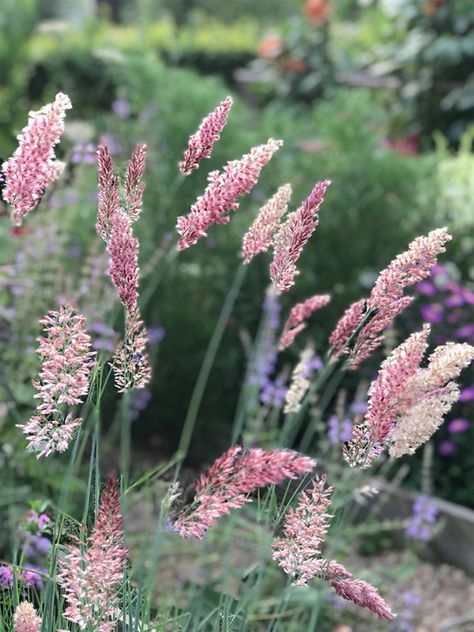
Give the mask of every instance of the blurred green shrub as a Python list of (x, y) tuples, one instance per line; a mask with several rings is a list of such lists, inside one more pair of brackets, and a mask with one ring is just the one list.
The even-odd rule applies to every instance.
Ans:
[(384, 2), (380, 5), (387, 15), (387, 26), (383, 39), (373, 48), (371, 68), (378, 74), (388, 73), (397, 75), (403, 81), (400, 93), (402, 103), (413, 111), (417, 129), (426, 139), (426, 145), (432, 142), (430, 136), (433, 130), (442, 130), (451, 143), (457, 143), (474, 115), (474, 4), (469, 0), (398, 0), (394, 3)]

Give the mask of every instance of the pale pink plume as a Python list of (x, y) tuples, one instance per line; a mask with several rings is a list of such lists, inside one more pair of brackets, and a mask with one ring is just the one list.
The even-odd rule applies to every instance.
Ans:
[(306, 320), (316, 311), (324, 307), (329, 303), (331, 298), (327, 293), (323, 295), (315, 295), (298, 304), (294, 305), (285, 324), (279, 343), (279, 350), (282, 351), (292, 344), (297, 334), (306, 327)]
[(297, 507), (288, 511), (285, 517), (282, 536), (273, 541), (273, 558), (288, 576), (293, 578), (294, 585), (307, 586), (310, 580), (317, 578), (330, 582), (338, 594), (344, 598), (370, 611), (383, 619), (392, 619), (394, 616), (389, 607), (370, 583), (355, 578), (342, 564), (324, 559), (321, 552), (329, 527), (332, 516), (330, 509), (333, 487), (327, 485), (327, 479), (324, 474), (319, 480), (314, 480), (312, 486), (301, 493)]
[(287, 210), (292, 191), (290, 183), (281, 186), (273, 196), (260, 210), (252, 225), (244, 235), (242, 249), (242, 255), (244, 263), (248, 263), (258, 254), (266, 252), (272, 246), (274, 234), (277, 232), (281, 219)]
[[(409, 246), (407, 251), (399, 255), (380, 273), (368, 299), (353, 304), (342, 317), (330, 337), (330, 342), (334, 356), (341, 354), (349, 354), (348, 363), (349, 368), (355, 369), (381, 344), (384, 332), (397, 316), (411, 304), (413, 297), (404, 295), (404, 290), (429, 276), (437, 260), (437, 256), (445, 251), (445, 243), (452, 239), (446, 228), (431, 231), (427, 236), (417, 237)], [(359, 327), (361, 328), (357, 336), (353, 337)], [(367, 323), (362, 321), (367, 316)]]
[(178, 247), (180, 251), (195, 244), (201, 238), (207, 236), (206, 230), (213, 224), (227, 224), (230, 220), (229, 211), (235, 211), (239, 206), (238, 198), (243, 195), (249, 193), (255, 185), (260, 175), (262, 168), (269, 162), (273, 155), (282, 146), (282, 141), (269, 139), (267, 143), (253, 148), (239, 160), (229, 161), (221, 173), (217, 171), (211, 172), (208, 176), (208, 184), (203, 194), (193, 205), (190, 212), (187, 216), (179, 216), (177, 222), (177, 230), (181, 237)]
[(193, 170), (198, 168), (200, 161), (204, 158), (210, 158), (214, 143), (218, 141), (221, 133), (227, 121), (228, 115), (233, 103), (233, 99), (229, 96), (219, 104), (216, 109), (204, 118), (197, 132), (190, 137), (188, 143), (188, 147), (184, 155), (184, 159), (178, 164), (182, 174), (189, 175)]
[(382, 364), (377, 378), (370, 387), (368, 408), (363, 422), (355, 426), (352, 439), (344, 448), (344, 456), (351, 466), (358, 465), (366, 468), (388, 446), (393, 457), (414, 453), (417, 448), (427, 442), (441, 424), (445, 415), (459, 396), (459, 390), (455, 382), (463, 368), (467, 367), (474, 358), (474, 347), (467, 344), (448, 343), (439, 347), (431, 354), (427, 368), (420, 368), (427, 345), (427, 340), (430, 330), (429, 325), (425, 325), (422, 331), (414, 333), (404, 342), (396, 348)]
[(293, 371), (290, 385), (286, 393), (285, 399), (284, 414), (297, 413), (301, 408), (302, 400), (310, 385), (310, 364), (314, 356), (314, 352), (312, 348), (308, 346), (300, 355), (299, 361)]
[(319, 223), (318, 213), (327, 189), (330, 184), (330, 180), (324, 180), (316, 183), (310, 195), (302, 204), (298, 210), (290, 214), (277, 233), (274, 242), (274, 257), (270, 267), (270, 277), (276, 289), (280, 292), (287, 291), (295, 282), (295, 277), (298, 273), (296, 264), (304, 247)]
[(40, 321), (44, 328), (44, 335), (39, 338), (39, 347), (37, 352), (41, 359), (41, 369), (38, 380), (32, 383), (37, 391), (34, 397), (41, 400), (34, 414), (26, 424), (17, 426), (22, 429), (28, 440), (28, 449), (36, 453), (37, 457), (48, 456), (55, 452), (64, 452), (68, 447), (75, 430), (81, 425), (81, 418), (74, 419), (71, 414), (67, 414), (67, 407), (82, 404), (89, 391), (89, 375), (94, 362), (95, 352), (91, 352), (91, 339), (86, 331), (84, 315), (78, 314), (71, 305), (64, 305), (57, 311), (51, 311)]
[(455, 381), (459, 376), (462, 370), (471, 364), (474, 359), (474, 347), (465, 343), (454, 343), (450, 342), (438, 347), (429, 357), (427, 369), (419, 369), (407, 385), (405, 400), (411, 401), (411, 407), (406, 406), (400, 413), (400, 417), (391, 435), (389, 454), (394, 458), (407, 454), (413, 454), (419, 447), (427, 442), (436, 431), (442, 423), (445, 415), (459, 398), (459, 389)]
[(267, 451), (257, 448), (251, 448), (244, 453), (241, 446), (233, 446), (218, 459), (214, 463), (206, 474), (202, 474), (196, 485), (195, 497), (191, 506), (180, 514), (175, 522), (175, 528), (183, 538), (202, 538), (208, 529), (214, 525), (218, 519), (252, 500), (248, 495), (260, 487), (271, 484), (278, 484), (287, 479), (292, 479), (303, 476), (314, 468), (316, 462), (308, 457), (299, 455), (293, 451), (278, 449)]
[(314, 577), (320, 575), (321, 569), (321, 549), (329, 528), (330, 520), (332, 516), (329, 512), (333, 488), (327, 485), (327, 478), (324, 474), (319, 480), (313, 481), (312, 485), (301, 493), (297, 507), (289, 509), (285, 517), (282, 536), (275, 539), (272, 545), (273, 551), (273, 558), (280, 566), (298, 585), (305, 586)]
[(66, 110), (72, 107), (69, 97), (59, 92), (52, 103), (46, 105), (40, 110), (36, 112), (30, 112), (28, 125), (24, 128), (18, 137), (19, 145), (10, 159), (4, 163), (2, 167), (6, 181), (6, 186), (3, 192), (3, 199), (12, 206), (12, 220), (15, 225), (21, 225), (23, 218), (27, 215), (37, 206), (49, 183), (57, 179), (63, 165), (55, 160), (54, 147), (58, 142), (64, 130), (64, 121)]
[(148, 342), (148, 336), (138, 309), (127, 315), (127, 321), (125, 327), (125, 336), (124, 341), (120, 342), (115, 350), (112, 365), (114, 376), (114, 382), (118, 392), (125, 392), (134, 389), (140, 389), (145, 387), (151, 380), (151, 369), (149, 365), (149, 359), (146, 349)]
[(367, 467), (373, 458), (379, 455), (397, 420), (404, 408), (408, 408), (411, 402), (406, 402), (405, 407), (402, 403), (406, 390), (407, 381), (416, 374), (427, 347), (427, 341), (430, 331), (430, 325), (425, 325), (422, 330), (413, 334), (393, 351), (389, 357), (382, 363), (377, 378), (372, 384), (369, 390), (369, 398), (368, 407), (363, 423), (356, 425), (356, 432), (353, 438), (344, 448), (346, 460), (353, 465), (357, 464)]
[(120, 495), (117, 480), (111, 476), (102, 495), (94, 528), (86, 543), (80, 542), (66, 546), (66, 554), (58, 558), (58, 580), (67, 604), (63, 614), (67, 620), (77, 624), (80, 629), (93, 629), (99, 632), (111, 632), (116, 629), (117, 624), (120, 586), (123, 582), (128, 551), (124, 541), (120, 508)]
[(14, 632), (40, 632), (42, 621), (32, 604), (26, 601), (22, 601), (17, 607), (14, 614)]

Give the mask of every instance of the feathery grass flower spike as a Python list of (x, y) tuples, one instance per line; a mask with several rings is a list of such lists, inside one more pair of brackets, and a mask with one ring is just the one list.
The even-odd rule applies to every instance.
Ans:
[(206, 230), (213, 224), (227, 224), (230, 220), (229, 212), (237, 210), (239, 206), (238, 198), (252, 190), (256, 183), (264, 166), (270, 161), (273, 155), (284, 143), (280, 140), (269, 139), (265, 144), (253, 148), (239, 160), (229, 161), (221, 173), (214, 171), (208, 174), (208, 184), (204, 192), (192, 206), (188, 215), (178, 217), (177, 228), (180, 237), (178, 249), (183, 250), (197, 243), (200, 238), (207, 236)]
[(138, 263), (139, 239), (134, 237), (132, 224), (140, 217), (144, 185), (142, 179), (145, 167), (146, 145), (137, 143), (127, 168), (122, 205), (120, 200), (121, 186), (119, 174), (114, 169), (110, 153), (107, 147), (101, 144), (98, 149), (98, 168), (99, 198), (96, 231), (105, 241), (110, 258), (109, 275), (121, 301), (125, 309), (125, 338), (117, 345), (112, 364), (115, 384), (120, 393), (128, 390), (144, 388), (151, 378), (151, 372), (146, 351), (148, 339), (138, 308), (139, 267)]
[(247, 264), (258, 254), (266, 252), (272, 246), (274, 234), (277, 232), (281, 219), (287, 211), (288, 205), (292, 193), (291, 184), (286, 184), (281, 186), (273, 196), (260, 210), (252, 225), (244, 235), (241, 253), (245, 263)]
[(2, 196), (6, 202), (10, 204), (12, 211), (11, 215), (13, 224), (19, 226), (24, 218), (37, 206), (49, 183), (57, 179), (64, 168), (64, 164), (56, 159), (54, 149), (64, 130), (64, 120), (66, 111), (72, 107), (69, 97), (62, 93), (58, 93), (53, 102), (46, 105), (40, 110), (36, 112), (30, 112), (28, 124), (18, 136), (19, 145), (10, 159), (3, 163), (2, 168), (7, 182)]
[(273, 558), (280, 566), (286, 574), (293, 578), (295, 585), (306, 586), (311, 579), (318, 578), (329, 582), (339, 595), (348, 600), (367, 609), (382, 619), (391, 620), (394, 616), (389, 607), (373, 586), (367, 582), (356, 578), (340, 563), (323, 559), (321, 549), (329, 529), (330, 520), (333, 516), (329, 513), (333, 488), (326, 485), (326, 475), (313, 482), (312, 486), (301, 493), (297, 507), (288, 511), (284, 520), (282, 536), (273, 541)]
[(216, 109), (204, 118), (197, 132), (190, 137), (188, 143), (188, 147), (184, 155), (184, 159), (179, 164), (179, 168), (184, 175), (188, 175), (194, 170), (198, 168), (200, 161), (204, 158), (210, 158), (214, 143), (218, 141), (221, 133), (227, 121), (228, 115), (233, 103), (233, 99), (229, 96), (219, 104)]
[(279, 343), (279, 350), (282, 351), (291, 345), (299, 333), (306, 328), (306, 320), (316, 311), (324, 307), (329, 303), (331, 298), (327, 293), (323, 295), (315, 295), (298, 304), (294, 305), (285, 324)]
[[(407, 251), (398, 255), (379, 275), (368, 299), (358, 301), (350, 306), (337, 324), (329, 340), (334, 356), (349, 354), (348, 363), (349, 368), (355, 369), (382, 343), (383, 333), (396, 317), (413, 301), (413, 297), (403, 295), (405, 288), (414, 285), (429, 276), (437, 261), (437, 256), (445, 251), (445, 243), (452, 239), (446, 228), (432, 230), (428, 235), (418, 237), (410, 243)], [(369, 321), (362, 327), (352, 348), (347, 344), (362, 322), (366, 314), (371, 314)]]
[(80, 542), (66, 546), (66, 554), (58, 558), (59, 571), (58, 580), (67, 603), (64, 616), (67, 620), (77, 624), (80, 629), (93, 629), (99, 632), (111, 632), (116, 629), (120, 586), (124, 579), (125, 568), (128, 551), (124, 541), (120, 508), (120, 496), (118, 482), (114, 477), (110, 477), (102, 494), (94, 528), (86, 543)]
[(314, 357), (314, 353), (313, 349), (309, 347), (300, 354), (300, 359), (293, 372), (290, 386), (286, 394), (284, 412), (286, 414), (299, 412), (302, 400), (309, 387), (310, 383), (311, 366), (310, 365), (311, 361)]
[(368, 408), (363, 422), (353, 428), (353, 439), (344, 447), (344, 456), (350, 465), (366, 467), (388, 446), (390, 455), (395, 458), (412, 453), (429, 439), (441, 424), (444, 416), (458, 398), (459, 390), (455, 382), (463, 368), (467, 367), (474, 358), (474, 347), (467, 344), (448, 343), (439, 347), (429, 356), (427, 368), (419, 368), (427, 347), (427, 339), (430, 332), (430, 325), (425, 325), (422, 331), (414, 333), (398, 347), (393, 352), (382, 364), (377, 378), (370, 387)]
[(308, 198), (303, 202), (299, 209), (290, 214), (278, 231), (274, 239), (274, 257), (270, 267), (270, 277), (276, 289), (280, 292), (284, 292), (290, 289), (295, 283), (295, 278), (298, 273), (296, 264), (305, 245), (318, 225), (319, 221), (318, 216), (319, 209), (323, 201), (327, 189), (330, 184), (329, 180), (317, 182)]
[(57, 311), (51, 311), (40, 321), (44, 328), (44, 336), (39, 338), (39, 348), (37, 352), (41, 358), (41, 370), (38, 380), (32, 383), (38, 392), (34, 397), (42, 401), (37, 407), (35, 413), (27, 423), (19, 426), (28, 439), (28, 449), (36, 453), (37, 457), (48, 456), (55, 452), (63, 452), (67, 449), (75, 431), (81, 424), (82, 420), (67, 413), (67, 407), (82, 403), (89, 391), (89, 374), (94, 362), (95, 352), (91, 351), (91, 339), (85, 328), (85, 316), (76, 313), (75, 309), (69, 305), (64, 305)]
[(26, 601), (22, 601), (17, 607), (14, 614), (14, 632), (40, 632), (42, 622), (33, 605)]
[(288, 450), (278, 449), (267, 451), (257, 448), (251, 448), (244, 453), (241, 446), (232, 447), (216, 460), (207, 473), (203, 474), (197, 482), (195, 497), (190, 507), (179, 515), (175, 522), (174, 527), (183, 538), (202, 538), (206, 532), (221, 517), (228, 514), (231, 510), (240, 508), (252, 500), (248, 495), (260, 487), (271, 484), (278, 484), (287, 479), (293, 479), (305, 475), (315, 467), (315, 460)]

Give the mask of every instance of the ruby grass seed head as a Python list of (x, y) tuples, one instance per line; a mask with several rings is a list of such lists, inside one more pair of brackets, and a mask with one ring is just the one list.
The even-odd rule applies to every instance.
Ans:
[(261, 487), (271, 484), (278, 484), (287, 479), (295, 479), (312, 471), (315, 465), (315, 460), (289, 450), (279, 449), (267, 451), (257, 448), (251, 448), (245, 452), (237, 445), (232, 447), (216, 460), (207, 472), (201, 476), (196, 485), (195, 497), (190, 507), (178, 515), (173, 527), (184, 538), (193, 538), (201, 539), (220, 517), (229, 514), (231, 510), (240, 508), (253, 499), (248, 495)]
[(85, 317), (79, 313), (70, 305), (64, 305), (57, 311), (51, 311), (40, 321), (44, 328), (44, 335), (39, 338), (39, 347), (37, 352), (41, 359), (41, 369), (38, 380), (32, 382), (37, 392), (34, 396), (41, 401), (34, 414), (26, 424), (19, 425), (28, 440), (28, 449), (36, 453), (37, 457), (48, 456), (53, 453), (66, 451), (75, 432), (82, 422), (80, 418), (74, 419), (72, 415), (66, 412), (68, 407), (83, 403), (89, 391), (89, 377), (91, 369), (95, 362), (95, 352), (91, 351), (91, 339), (85, 328)]
[(119, 610), (119, 591), (124, 579), (128, 550), (125, 544), (120, 509), (120, 495), (118, 482), (114, 477), (110, 477), (102, 494), (94, 528), (86, 543), (79, 542), (66, 546), (66, 553), (58, 557), (58, 581), (67, 604), (63, 614), (67, 620), (77, 624), (80, 629), (93, 629), (99, 632), (111, 632), (116, 629)]
[(179, 164), (180, 171), (185, 175), (189, 175), (193, 170), (197, 169), (201, 160), (205, 158), (210, 158), (214, 144), (220, 139), (220, 135), (227, 121), (228, 115), (233, 103), (233, 99), (229, 96), (219, 104), (216, 109), (204, 118), (197, 132), (190, 137), (188, 143), (188, 147), (184, 155), (184, 159)]
[(331, 298), (328, 293), (323, 295), (315, 295), (298, 304), (294, 305), (284, 326), (282, 334), (278, 345), (279, 351), (283, 351), (293, 343), (296, 337), (302, 330), (306, 328), (306, 320), (316, 311), (324, 307), (330, 302)]
[(99, 193), (96, 229), (98, 235), (106, 242), (110, 260), (108, 272), (119, 298), (125, 310), (125, 337), (116, 347), (112, 363), (116, 388), (120, 392), (143, 388), (152, 380), (147, 351), (148, 337), (138, 308), (139, 288), (139, 240), (133, 234), (133, 224), (139, 217), (141, 213), (144, 184), (142, 180), (144, 174), (147, 149), (145, 144), (137, 144), (128, 163), (122, 201), (121, 197), (121, 184), (119, 175), (114, 169), (110, 152), (104, 144), (98, 147), (98, 181)]
[(293, 577), (293, 584), (304, 587), (315, 577), (329, 582), (341, 597), (367, 609), (380, 618), (389, 620), (395, 617), (388, 605), (379, 594), (375, 587), (367, 582), (356, 578), (341, 564), (335, 561), (328, 561), (322, 557), (322, 548), (330, 527), (330, 521), (333, 516), (330, 512), (333, 487), (327, 484), (327, 478), (324, 474), (319, 480), (314, 480), (311, 486), (301, 493), (297, 507), (289, 509), (284, 519), (282, 535), (276, 538), (272, 544), (273, 558), (288, 576)]
[[(356, 368), (379, 347), (383, 339), (383, 333), (396, 317), (412, 303), (414, 297), (404, 296), (404, 290), (428, 277), (437, 262), (437, 256), (445, 251), (445, 243), (453, 239), (445, 227), (431, 231), (425, 236), (418, 237), (410, 243), (407, 251), (397, 256), (379, 275), (368, 299), (359, 301), (350, 306), (337, 324), (329, 339), (334, 358), (342, 354), (349, 354), (348, 367), (352, 369)], [(349, 344), (351, 337), (362, 323), (365, 315), (370, 315), (368, 321), (362, 328), (352, 346)]]
[(474, 358), (474, 348), (466, 343), (448, 343), (439, 347), (428, 357), (428, 366), (424, 368), (419, 367), (426, 351), (430, 327), (427, 323), (420, 332), (415, 332), (392, 352), (390, 356), (382, 363), (378, 376), (369, 389), (369, 404), (363, 422), (354, 427), (353, 438), (344, 448), (344, 456), (351, 466), (369, 467), (371, 463), (387, 446), (391, 457), (397, 458), (405, 454), (412, 454), (431, 437), (441, 424), (445, 415), (459, 397), (459, 389), (455, 381), (459, 376), (462, 370), (470, 364)]
[(330, 184), (330, 180), (324, 180), (316, 183), (310, 195), (302, 204), (299, 209), (289, 214), (286, 220), (281, 226), (274, 239), (274, 256), (270, 268), (270, 277), (275, 288), (280, 292), (288, 291), (294, 285), (297, 272), (296, 264), (304, 247), (315, 230), (319, 223), (318, 215), (319, 209), (324, 200), (326, 191)]
[(55, 159), (54, 148), (64, 131), (64, 120), (67, 110), (72, 107), (69, 97), (62, 93), (57, 93), (54, 102), (45, 105), (40, 111), (30, 112), (28, 124), (18, 136), (19, 145), (10, 159), (3, 163), (2, 168), (6, 181), (6, 185), (3, 191), (3, 198), (11, 207), (11, 214), (13, 225), (21, 226), (24, 217), (30, 213), (38, 204), (48, 185), (61, 175), (65, 164)]
[(208, 184), (204, 192), (192, 206), (189, 215), (177, 217), (177, 229), (180, 236), (178, 249), (183, 250), (197, 243), (200, 238), (207, 236), (207, 229), (214, 224), (227, 224), (230, 220), (229, 212), (237, 210), (239, 206), (238, 198), (250, 192), (257, 182), (262, 169), (271, 159), (273, 155), (282, 145), (283, 141), (270, 139), (264, 144), (253, 148), (239, 160), (229, 161), (221, 173), (214, 171), (208, 174)]
[(247, 265), (255, 256), (261, 253), (267, 252), (273, 243), (274, 236), (278, 230), (281, 218), (285, 215), (292, 192), (290, 183), (281, 186), (270, 200), (262, 207), (253, 223), (243, 238), (242, 250), (241, 255), (244, 261)]

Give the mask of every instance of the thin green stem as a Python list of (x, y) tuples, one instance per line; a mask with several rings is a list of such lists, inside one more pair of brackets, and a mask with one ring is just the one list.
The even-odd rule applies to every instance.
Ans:
[(223, 337), (227, 323), (247, 272), (248, 267), (244, 264), (240, 264), (236, 271), (233, 282), (227, 295), (213, 333), (208, 345), (193, 391), (184, 424), (178, 448), (178, 454), (182, 461), (187, 455), (198, 414), (205, 390), (216, 356), (219, 347)]

